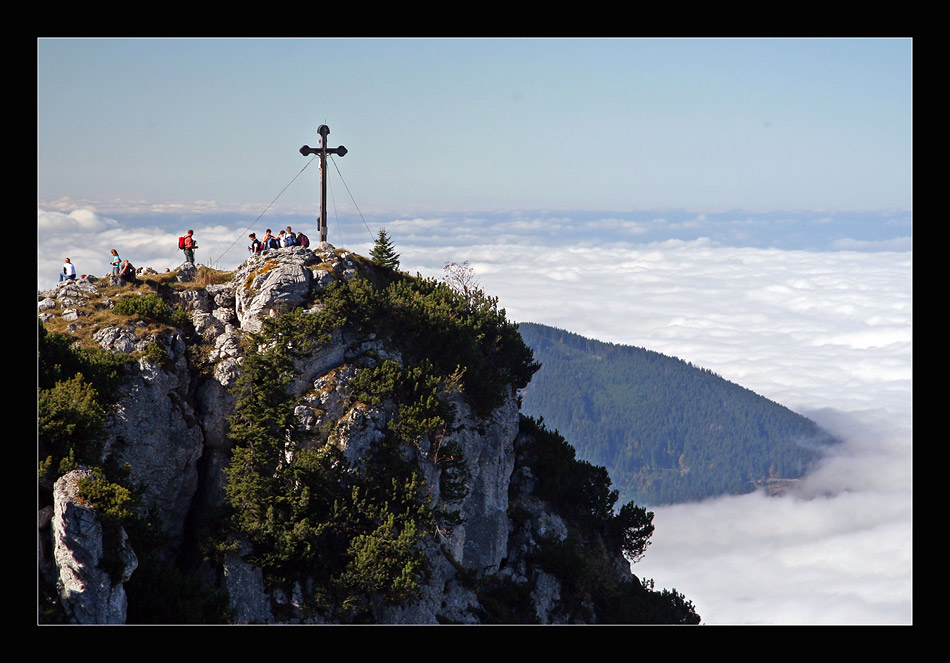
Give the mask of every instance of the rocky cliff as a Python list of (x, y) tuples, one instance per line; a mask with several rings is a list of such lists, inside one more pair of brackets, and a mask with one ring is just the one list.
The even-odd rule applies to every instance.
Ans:
[[(516, 393), (533, 371), (529, 353), (490, 297), (463, 298), (445, 285), (400, 275), (343, 250), (323, 245), (275, 250), (250, 258), (223, 283), (199, 285), (199, 272), (190, 264), (131, 289), (107, 278), (65, 283), (39, 295), (39, 318), (48, 328), (122, 356), (121, 389), (96, 435), (95, 453), (41, 473), (39, 539), (42, 621), (84, 623), (223, 621), (233, 623), (414, 623), (698, 621), (691, 604), (675, 592), (657, 592), (631, 574), (623, 552), (640, 551), (652, 530), (647, 513), (616, 515), (606, 473), (575, 459), (567, 443), (520, 415)], [(103, 466), (133, 492), (134, 517), (117, 520), (88, 486)], [(196, 617), (151, 604), (161, 594), (205, 597)], [(49, 465), (41, 429), (40, 462)]]

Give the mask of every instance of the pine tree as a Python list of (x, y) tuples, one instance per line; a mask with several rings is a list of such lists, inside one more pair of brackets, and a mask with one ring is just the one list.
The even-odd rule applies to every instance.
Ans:
[(373, 249), (371, 253), (372, 262), (377, 265), (395, 270), (399, 268), (399, 254), (395, 253), (391, 239), (386, 232), (385, 228), (381, 228), (379, 232)]

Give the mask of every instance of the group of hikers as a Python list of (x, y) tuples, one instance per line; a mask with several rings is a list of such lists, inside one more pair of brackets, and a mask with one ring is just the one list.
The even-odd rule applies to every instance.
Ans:
[[(112, 275), (119, 278), (126, 283), (136, 283), (136, 271), (133, 265), (127, 260), (122, 260), (116, 250), (112, 248), (111, 253), (112, 257), (111, 261)], [(74, 263), (67, 257), (64, 262), (62, 270), (59, 276), (60, 282), (78, 279), (77, 271)]]
[[(302, 232), (294, 233), (289, 225), (285, 230), (280, 230), (277, 235), (272, 235), (271, 229), (267, 229), (264, 236), (260, 241), (253, 232), (248, 235), (252, 245), (247, 250), (252, 254), (258, 254), (268, 250), (296, 246), (310, 247), (310, 239)], [(127, 283), (133, 284), (137, 282), (136, 271), (133, 265), (127, 260), (122, 260), (116, 250), (111, 249), (112, 258), (110, 263), (112, 270), (112, 275)], [(184, 252), (185, 262), (194, 264), (194, 250), (199, 247), (193, 237), (194, 231), (189, 229), (185, 235), (179, 237), (179, 248)], [(66, 258), (59, 278), (60, 282), (77, 279), (77, 270), (70, 258)]]
[(302, 232), (293, 232), (291, 226), (287, 226), (286, 230), (280, 230), (277, 235), (273, 235), (270, 228), (266, 229), (263, 239), (258, 239), (255, 233), (250, 233), (248, 237), (251, 241), (251, 246), (248, 247), (248, 251), (252, 254), (258, 254), (268, 250), (295, 246), (310, 247), (310, 239)]
[[(111, 249), (111, 276), (120, 278), (124, 282), (130, 284), (137, 284), (136, 270), (129, 260), (122, 260), (116, 249)], [(186, 262), (194, 264), (194, 251), (198, 246), (193, 237), (194, 231), (189, 229), (185, 235), (179, 238), (179, 247), (184, 253)], [(59, 278), (60, 282), (77, 279), (77, 270), (71, 259), (66, 257)]]

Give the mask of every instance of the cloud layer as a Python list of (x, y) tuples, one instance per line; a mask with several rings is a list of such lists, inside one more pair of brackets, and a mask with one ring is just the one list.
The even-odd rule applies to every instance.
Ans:
[[(798, 251), (714, 246), (710, 241), (676, 241), (637, 246), (558, 247), (517, 244), (472, 245), (452, 251), (449, 260), (470, 260), (486, 290), (498, 296), (512, 319), (545, 323), (602, 340), (639, 346), (691, 361), (810, 417), (843, 439), (842, 447), (788, 496), (771, 499), (755, 494), (656, 509), (654, 544), (633, 572), (687, 594), (707, 623), (830, 624), (910, 623), (912, 619), (912, 466), (911, 361), (912, 341), (911, 252)], [(403, 263), (424, 271), (438, 271), (430, 249), (403, 249)]]

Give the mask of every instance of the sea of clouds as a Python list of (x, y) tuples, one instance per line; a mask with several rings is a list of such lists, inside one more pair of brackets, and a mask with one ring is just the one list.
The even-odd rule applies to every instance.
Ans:
[[(904, 624), (912, 622), (912, 257), (909, 213), (701, 214), (663, 212), (621, 215), (571, 214), (452, 215), (424, 218), (354, 220), (331, 228), (330, 242), (367, 256), (374, 231), (383, 224), (394, 241), (405, 271), (439, 277), (446, 261), (468, 262), (487, 293), (497, 296), (512, 320), (548, 324), (604, 341), (639, 346), (687, 360), (810, 417), (843, 440), (839, 448), (791, 493), (778, 499), (756, 494), (654, 508), (656, 531), (646, 557), (633, 568), (634, 574), (686, 594), (707, 624)], [(71, 210), (39, 209), (38, 288), (54, 286), (64, 255), (71, 257), (81, 273), (106, 274), (111, 247), (138, 266), (175, 269), (181, 261), (176, 237), (192, 227), (200, 245), (196, 260), (231, 270), (245, 258), (247, 231), (312, 224), (312, 218), (288, 216), (255, 224), (254, 216), (111, 217), (81, 209)]]
[[(707, 624), (851, 624), (910, 623), (912, 619), (912, 258), (910, 252), (813, 251), (716, 246), (699, 238), (692, 241), (671, 240), (639, 246), (624, 245), (543, 247), (524, 244), (473, 245), (457, 251), (451, 259), (470, 260), (487, 292), (498, 294), (512, 319), (548, 324), (601, 340), (643, 347), (690, 361), (810, 417), (843, 440), (842, 446), (792, 493), (779, 499), (756, 494), (654, 509), (656, 532), (646, 557), (632, 569), (640, 578), (653, 578), (658, 586), (675, 587), (692, 600)], [(426, 253), (405, 252), (405, 260), (426, 265)]]

